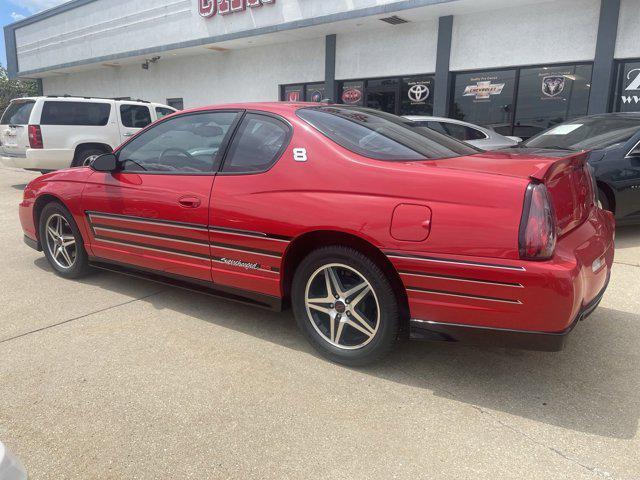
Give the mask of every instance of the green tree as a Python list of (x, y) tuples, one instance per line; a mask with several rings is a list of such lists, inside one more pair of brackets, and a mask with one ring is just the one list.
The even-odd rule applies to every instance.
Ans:
[(34, 96), (38, 95), (38, 88), (36, 82), (32, 81), (14, 80), (9, 79), (7, 70), (4, 66), (0, 65), (0, 115), (2, 114), (12, 99), (27, 96)]

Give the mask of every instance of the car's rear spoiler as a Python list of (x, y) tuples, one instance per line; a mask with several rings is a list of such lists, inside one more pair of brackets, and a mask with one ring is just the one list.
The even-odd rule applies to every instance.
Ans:
[(546, 182), (555, 177), (556, 174), (568, 168), (575, 168), (575, 169), (583, 167), (586, 163), (588, 155), (588, 151), (584, 151), (582, 152), (572, 153), (558, 159), (557, 161), (546, 163), (540, 167), (537, 171), (530, 175), (530, 178), (542, 182)]

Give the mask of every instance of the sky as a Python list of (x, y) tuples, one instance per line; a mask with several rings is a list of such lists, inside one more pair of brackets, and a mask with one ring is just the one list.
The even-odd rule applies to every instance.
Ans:
[[(0, 25), (4, 26), (27, 17), (40, 11), (50, 8), (68, 1), (69, 0), (0, 0)], [(0, 64), (6, 67), (6, 54), (4, 40), (4, 34), (0, 31)]]

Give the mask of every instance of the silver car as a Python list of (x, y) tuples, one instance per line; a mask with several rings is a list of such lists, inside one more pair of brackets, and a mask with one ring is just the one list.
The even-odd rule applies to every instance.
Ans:
[(423, 116), (406, 116), (404, 117), (411, 120), (422, 126), (427, 127), (434, 130), (470, 144), (483, 150), (493, 150), (515, 146), (523, 140), (520, 137), (504, 136), (490, 129), (458, 120), (443, 117)]

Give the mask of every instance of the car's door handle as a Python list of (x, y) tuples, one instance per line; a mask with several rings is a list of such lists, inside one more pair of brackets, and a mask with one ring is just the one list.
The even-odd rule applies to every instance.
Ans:
[(181, 197), (178, 201), (181, 206), (188, 208), (196, 208), (201, 205), (201, 201), (200, 198), (193, 196), (184, 196), (186, 197)]

